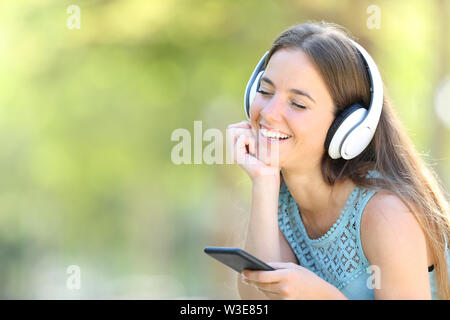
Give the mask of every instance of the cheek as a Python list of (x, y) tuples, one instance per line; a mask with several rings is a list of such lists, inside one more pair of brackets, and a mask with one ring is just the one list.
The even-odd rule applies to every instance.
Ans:
[(254, 101), (253, 102), (250, 107), (250, 120), (253, 127), (256, 128), (258, 127), (259, 120), (261, 111), (262, 111), (262, 107), (260, 103), (258, 103), (258, 97), (255, 97)]
[(251, 119), (258, 117), (261, 111), (262, 107), (261, 108), (261, 103), (258, 102), (259, 98), (257, 95), (253, 101), (253, 102), (250, 106), (250, 112)]
[(331, 123), (331, 119), (318, 119), (315, 117), (303, 114), (303, 116), (294, 116), (290, 119), (294, 120), (290, 124), (295, 136), (295, 139), (297, 146), (305, 151), (307, 151), (321, 154), (324, 150), (324, 145), (329, 126), (328, 123), (332, 124)]

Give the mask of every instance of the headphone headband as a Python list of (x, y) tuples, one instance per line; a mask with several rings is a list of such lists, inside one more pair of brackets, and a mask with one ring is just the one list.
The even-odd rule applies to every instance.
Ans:
[(351, 43), (355, 46), (362, 56), (367, 68), (370, 81), (371, 100), (369, 106), (367, 115), (360, 125), (361, 126), (367, 126), (371, 130), (372, 134), (374, 134), (379, 121), (382, 109), (383, 101), (383, 84), (381, 76), (377, 66), (372, 58), (368, 52), (360, 45), (353, 40), (349, 39)]
[(261, 75), (262, 75), (261, 72), (263, 72), (264, 63), (269, 51), (266, 51), (265, 53), (258, 63), (253, 72), (247, 84), (244, 96), (244, 109), (248, 120), (250, 120), (250, 114), (249, 112), (250, 106), (253, 100), (256, 90), (250, 92), (254, 84), (258, 85), (257, 84)]

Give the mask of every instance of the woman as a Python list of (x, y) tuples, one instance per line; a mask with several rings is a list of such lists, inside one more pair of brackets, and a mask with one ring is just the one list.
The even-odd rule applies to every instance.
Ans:
[[(236, 158), (251, 160), (238, 162), (252, 180), (252, 203), (245, 250), (271, 265), (276, 271), (244, 271), (238, 279), (238, 293), (244, 299), (450, 299), (448, 271), (449, 260), (447, 240), (450, 234), (449, 206), (436, 177), (419, 156), (385, 97), (381, 114), (374, 136), (362, 153), (351, 159), (332, 159), (324, 147), (328, 131), (333, 121), (346, 107), (356, 103), (368, 106), (371, 98), (370, 79), (363, 59), (344, 30), (335, 25), (326, 23), (308, 23), (289, 28), (276, 39), (266, 58), (264, 75), (259, 82), (257, 93), (250, 106), (250, 122), (246, 121), (228, 126), (229, 132), (235, 136), (234, 147)], [(263, 157), (261, 150), (277, 147), (277, 160), (270, 151)]]

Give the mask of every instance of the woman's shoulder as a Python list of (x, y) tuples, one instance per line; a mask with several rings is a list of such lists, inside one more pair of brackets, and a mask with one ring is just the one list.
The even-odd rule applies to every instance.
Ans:
[(397, 195), (390, 191), (383, 189), (380, 190), (377, 190), (368, 202), (365, 208), (365, 216), (371, 218), (378, 219), (385, 216), (385, 214), (390, 213), (390, 217), (399, 219), (400, 218), (413, 217), (411, 209), (415, 206), (411, 203), (406, 203)]
[(394, 234), (399, 235), (406, 233), (421, 231), (420, 226), (414, 214), (418, 214), (418, 212), (413, 212), (417, 208), (411, 203), (406, 203), (398, 196), (387, 190), (378, 190), (371, 198), (368, 202), (364, 210), (361, 220), (361, 232), (365, 232), (369, 234), (378, 235), (383, 235), (388, 236), (394, 232)]
[(407, 252), (413, 253), (422, 248), (426, 250), (426, 240), (425, 235), (418, 221), (415, 216), (419, 212), (412, 212), (417, 209), (412, 203), (407, 204), (398, 196), (386, 190), (378, 190), (368, 202), (364, 210), (361, 220), (361, 238), (366, 256), (369, 260), (383, 260), (393, 256), (399, 257), (399, 252), (402, 252), (401, 256)]

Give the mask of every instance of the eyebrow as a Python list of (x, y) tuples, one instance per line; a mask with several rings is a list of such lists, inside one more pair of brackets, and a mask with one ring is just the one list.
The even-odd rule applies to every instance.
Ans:
[[(306, 92), (302, 90), (298, 89), (290, 89), (289, 91), (296, 94), (305, 96), (315, 103), (316, 103), (314, 99)], [(262, 77), (261, 79), (261, 83), (262, 81), (266, 82), (273, 87), (275, 87), (274, 83), (268, 78), (266, 77)]]

